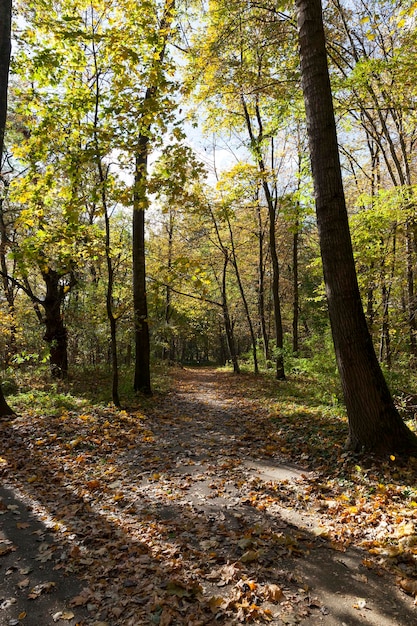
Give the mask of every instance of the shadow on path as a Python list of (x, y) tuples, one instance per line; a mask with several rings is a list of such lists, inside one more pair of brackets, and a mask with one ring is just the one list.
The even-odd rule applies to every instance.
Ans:
[[(2, 598), (15, 598), (17, 602), (0, 610), (0, 626), (26, 612), (22, 625), (41, 626), (53, 624), (52, 615), (69, 610), (75, 614), (73, 621), (57, 618), (57, 624), (106, 624), (110, 626), (234, 624), (268, 620), (272, 625), (295, 624), (335, 626), (403, 626), (417, 621), (411, 599), (400, 592), (386, 572), (380, 576), (363, 565), (364, 554), (359, 550), (335, 551), (327, 540), (314, 534), (316, 519), (296, 507), (292, 500), (307, 470), (265, 455), (268, 446), (274, 441), (268, 414), (242, 398), (221, 393), (228, 379), (209, 370), (177, 372), (176, 391), (159, 400), (144, 414), (133, 408), (131, 414), (105, 412), (93, 416), (45, 417), (30, 423), (22, 419), (2, 427), (3, 457), (7, 461), (10, 486), (2, 492), (5, 554), (0, 559), (3, 575)], [(33, 587), (44, 582), (55, 582), (50, 591), (30, 601), (27, 597)], [(48, 515), (54, 529), (52, 533), (25, 508), (29, 503), (38, 516)], [(24, 492), (24, 505), (12, 492), (14, 485)], [(280, 492), (289, 496), (283, 507)], [(78, 596), (75, 606), (67, 601)]]

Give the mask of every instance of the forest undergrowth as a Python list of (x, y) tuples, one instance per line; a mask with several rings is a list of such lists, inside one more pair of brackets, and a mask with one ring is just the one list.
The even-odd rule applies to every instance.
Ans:
[[(52, 544), (41, 544), (38, 561), (69, 576), (81, 577), (84, 590), (68, 600), (68, 606), (54, 621), (102, 626), (259, 623), (298, 624), (315, 614), (326, 615), (325, 607), (303, 581), (302, 562), (321, 545), (340, 556), (352, 547), (361, 551), (361, 571), (356, 574), (365, 585), (368, 575), (386, 576), (410, 604), (417, 595), (417, 460), (381, 459), (353, 455), (343, 449), (348, 429), (343, 407), (331, 392), (325, 398), (317, 381), (300, 374), (278, 383), (268, 376), (240, 375), (214, 369), (172, 367), (157, 379), (153, 398), (132, 398), (122, 410), (99, 400), (101, 383), (87, 375), (54, 388), (33, 379), (31, 389), (9, 398), (18, 416), (0, 423), (1, 450), (0, 467), (3, 483), (17, 490), (53, 536)], [(30, 573), (17, 580), (16, 593), (36, 601)], [(0, 543), (0, 557), (11, 554), (16, 547), (6, 539)], [(88, 616), (82, 621), (74, 621), (76, 607), (84, 607)], [(350, 604), (359, 613), (367, 608), (359, 598)], [(414, 411), (408, 406), (408, 425), (416, 427)], [(53, 591), (45, 585), (37, 595)], [(402, 409), (412, 401), (402, 398)], [(23, 523), (19, 532), (29, 532)], [(8, 507), (1, 502), (0, 514)]]

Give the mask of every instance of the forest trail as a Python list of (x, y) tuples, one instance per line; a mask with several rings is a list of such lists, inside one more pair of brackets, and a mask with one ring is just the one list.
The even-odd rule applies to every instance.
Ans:
[(0, 521), (3, 534), (0, 560), (3, 577), (0, 625), (48, 626), (54, 624), (107, 626), (186, 625), (256, 623), (338, 626), (406, 626), (417, 623), (417, 611), (410, 596), (401, 591), (391, 573), (373, 563), (367, 551), (332, 534), (333, 505), (324, 509), (306, 494), (324, 477), (307, 467), (306, 454), (290, 463), (278, 426), (273, 425), (267, 404), (260, 402), (248, 379), (206, 368), (185, 369), (173, 368), (171, 391), (149, 401), (147, 408), (118, 411), (110, 407), (92, 408), (90, 412), (64, 410), (52, 416), (23, 416), (1, 426), (3, 489)]

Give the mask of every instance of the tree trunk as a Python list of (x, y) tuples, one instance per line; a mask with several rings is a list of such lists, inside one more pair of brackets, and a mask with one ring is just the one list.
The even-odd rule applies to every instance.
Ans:
[(384, 280), (382, 287), (382, 309), (383, 309), (381, 330), (380, 349), (379, 358), (380, 362), (385, 362), (389, 369), (391, 367), (392, 362), (391, 359), (391, 342), (390, 335), (389, 312), (389, 303), (390, 291), (387, 287)]
[(238, 360), (233, 330), (233, 326), (231, 322), (230, 317), (227, 299), (226, 281), (228, 260), (229, 260), (227, 255), (225, 255), (224, 260), (222, 280), (222, 306), (225, 329), (228, 347), (233, 366), (234, 374), (240, 374), (240, 368)]
[(95, 69), (95, 105), (94, 128), (94, 136), (96, 155), (97, 170), (100, 183), (101, 199), (105, 223), (105, 248), (107, 271), (106, 310), (110, 328), (110, 355), (112, 371), (112, 401), (116, 407), (120, 407), (119, 388), (118, 352), (117, 339), (117, 318), (114, 313), (113, 291), (115, 274), (111, 251), (111, 245), (110, 241), (111, 233), (111, 229), (107, 198), (107, 184), (108, 170), (103, 165), (98, 132), (99, 124), (100, 92), (99, 79), (100, 73), (97, 61), (97, 51), (93, 40), (93, 49)]
[(146, 286), (145, 237), (145, 210), (147, 206), (146, 180), (149, 143), (149, 136), (140, 135), (136, 157), (133, 216), (133, 292), (135, 347), (135, 359), (134, 390), (148, 395), (152, 395), (150, 375), (150, 346), (148, 316)]
[[(166, 287), (165, 298), (165, 332), (163, 338), (164, 343), (162, 353), (162, 360), (174, 361), (174, 344), (172, 336), (171, 338), (170, 326), (172, 314), (172, 290), (168, 283)], [(173, 260), (173, 247), (174, 225), (174, 215), (172, 210), (170, 208), (168, 219), (168, 258), (167, 262), (168, 276), (171, 275)]]
[(3, 159), (5, 129), (6, 125), (8, 97), (8, 85), (11, 48), (11, 24), (12, 4), (12, 0), (0, 0), (0, 159)]
[[(4, 218), (3, 205), (3, 198), (0, 198), (0, 264), (4, 295), (7, 301), (8, 309), (11, 321), (10, 326), (10, 338), (7, 344), (7, 352), (5, 358), (5, 362), (6, 366), (10, 364), (12, 357), (17, 353), (16, 339), (17, 331), (15, 319), (15, 292), (13, 286), (10, 282), (8, 276), (9, 272), (8, 270), (6, 257), (9, 244), (6, 223)], [(5, 181), (3, 181), (5, 188), (7, 186)]]
[(407, 219), (406, 224), (406, 255), (407, 277), (408, 309), (409, 332), (410, 340), (410, 351), (414, 364), (417, 356), (417, 325), (414, 286), (414, 269), (413, 258), (412, 233), (412, 229), (410, 219)]
[(151, 80), (146, 90), (143, 103), (143, 110), (135, 158), (135, 168), (133, 202), (133, 296), (134, 314), (135, 356), (134, 390), (148, 395), (152, 395), (150, 375), (150, 344), (146, 284), (145, 243), (145, 211), (148, 205), (147, 194), (147, 174), (152, 122), (147, 120), (154, 118), (155, 114), (151, 109), (160, 90), (157, 80), (157, 76), (163, 64), (168, 40), (171, 32), (174, 15), (175, 0), (165, 0), (163, 11), (159, 25), (159, 31), (155, 33), (157, 42), (154, 52), (154, 63), (150, 74)]
[[(11, 49), (11, 20), (12, 4), (11, 0), (0, 0), (0, 163), (3, 160), (4, 140), (7, 112), (8, 83)], [(0, 385), (0, 416), (12, 415), (14, 412), (8, 405), (5, 399)]]
[(363, 310), (357, 281), (342, 180), (331, 90), (327, 61), (321, 4), (320, 0), (296, 0), (298, 12), (298, 28), (302, 79), (307, 121), (316, 204), (316, 210), (327, 299), (335, 351), (349, 420), (349, 434), (348, 447), (356, 451), (366, 450), (378, 453), (399, 452), (417, 454), (417, 438), (405, 425), (395, 407), (375, 353)]
[(45, 329), (44, 340), (49, 344), (50, 352), (50, 363), (51, 373), (54, 378), (66, 378), (68, 374), (67, 331), (64, 324), (61, 312), (61, 306), (63, 298), (63, 290), (59, 283), (59, 274), (50, 268), (48, 272), (41, 272), (46, 286), (46, 293), (45, 298), (42, 302), (42, 306), (44, 310), (44, 316), (43, 321), (45, 325)]
[(258, 307), (260, 324), (264, 350), (265, 363), (268, 364), (269, 358), (269, 339), (266, 321), (265, 310), (265, 281), (264, 258), (264, 231), (262, 221), (261, 209), (259, 205), (259, 199), (257, 195), (256, 202), (258, 225), (258, 241), (259, 245), (258, 264)]
[(259, 371), (257, 353), (257, 346), (256, 337), (253, 325), (248, 303), (241, 278), (237, 258), (234, 241), (233, 231), (231, 225), (230, 220), (227, 216), (227, 221), (232, 251), (232, 263), (235, 270), (235, 273), (245, 312), (249, 328), (251, 339), (253, 359), (254, 359), (254, 373), (258, 375)]
[(298, 258), (299, 236), (298, 228), (299, 228), (298, 218), (295, 226), (296, 230), (293, 235), (293, 312), (292, 329), (293, 327), (292, 345), (293, 353), (297, 355), (299, 348), (299, 334), (298, 330), (299, 324), (299, 297)]
[(268, 190), (268, 196), (267, 200), (269, 213), (269, 234), (270, 252), (272, 264), (272, 289), (276, 339), (276, 347), (277, 351), (276, 364), (276, 380), (285, 380), (284, 360), (283, 351), (283, 333), (279, 287), (280, 276), (279, 263), (276, 245), (275, 223), (276, 211), (270, 196), (268, 184), (265, 185)]
[(255, 136), (247, 105), (244, 97), (242, 93), (241, 101), (252, 149), (256, 160), (257, 166), (262, 178), (262, 185), (268, 209), (269, 223), (269, 243), (272, 266), (272, 288), (275, 328), (277, 353), (276, 362), (276, 378), (279, 380), (285, 380), (285, 376), (283, 350), (283, 334), (280, 297), (279, 291), (280, 273), (279, 261), (276, 246), (275, 222), (276, 220), (276, 197), (273, 198), (269, 184), (266, 177), (266, 167), (261, 150), (261, 146), (264, 138), (263, 133), (263, 128), (259, 106), (257, 103), (255, 107), (259, 135)]

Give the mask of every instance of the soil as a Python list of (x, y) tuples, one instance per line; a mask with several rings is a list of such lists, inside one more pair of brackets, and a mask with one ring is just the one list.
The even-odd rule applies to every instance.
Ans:
[[(206, 549), (222, 552), (225, 563), (232, 564), (247, 555), (247, 567), (251, 566), (250, 550), (240, 542), (239, 547), (227, 537), (248, 537), (253, 530), (275, 532), (291, 550), (264, 545), (262, 559), (253, 563), (253, 574), (260, 580), (279, 585), (284, 590), (287, 600), (277, 611), (271, 613), (270, 623), (279, 626), (290, 624), (334, 626), (411, 626), (417, 623), (417, 610), (411, 597), (402, 592), (389, 572), (369, 569), (363, 564), (366, 553), (352, 546), (340, 552), (316, 530), (326, 524), (324, 516), (301, 506), (297, 499), (311, 473), (307, 466), (292, 464), (275, 454), (271, 457), (264, 456), (259, 441), (268, 442), (268, 414), (254, 399), (241, 404), (228, 390), (226, 377), (211, 369), (174, 369), (175, 389), (150, 409), (147, 426), (153, 432), (153, 465), (140, 445), (120, 454), (118, 462), (127, 465), (142, 480), (135, 494), (138, 517), (153, 515), (156, 521), (178, 522), (178, 510), (184, 510), (184, 532), (178, 536), (177, 541), (186, 536), (189, 544), (196, 543), (190, 524), (192, 511), (200, 534), (202, 527), (207, 528)], [(42, 518), (42, 505), (12, 476), (7, 476), (0, 490), (0, 565), (2, 576), (0, 592), (0, 626), (48, 626), (53, 624), (140, 625), (159, 623), (155, 617), (140, 617), (137, 622), (92, 615), (88, 606), (74, 606), (69, 603), (86, 585), (78, 577), (61, 571), (60, 562), (65, 560), (67, 547), (54, 548), (54, 558), (48, 559), (48, 549), (59, 540)], [(267, 492), (272, 487), (290, 495), (264, 510), (250, 506), (250, 494), (257, 491)], [(178, 487), (174, 503), (167, 501), (156, 477), (163, 472), (173, 491)], [(227, 593), (231, 583), (227, 579), (222, 587), (213, 579), (213, 592)], [(235, 624), (233, 619), (222, 621), (213, 614), (212, 624)], [(175, 421), (164, 419), (167, 414), (179, 416)], [(210, 594), (210, 580), (206, 580), (205, 593)]]

